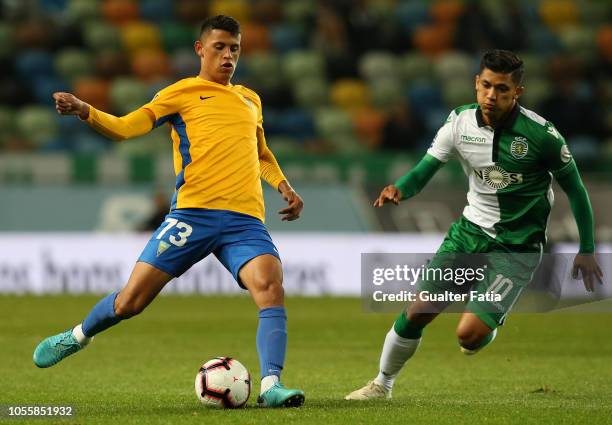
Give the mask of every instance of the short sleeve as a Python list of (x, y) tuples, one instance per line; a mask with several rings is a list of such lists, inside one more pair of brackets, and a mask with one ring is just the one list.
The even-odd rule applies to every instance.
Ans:
[(454, 154), (454, 133), (453, 129), (455, 124), (455, 119), (457, 118), (457, 114), (453, 111), (449, 116), (444, 124), (438, 131), (430, 147), (427, 152), (430, 155), (443, 162), (447, 162)]
[(574, 162), (573, 158), (563, 137), (554, 126), (552, 123), (547, 121), (545, 125), (546, 132), (544, 136), (542, 153), (543, 152), (545, 168), (552, 173), (555, 177), (559, 177), (570, 171)]
[(179, 100), (182, 92), (174, 84), (163, 89), (156, 94), (150, 102), (142, 106), (142, 109), (149, 113), (155, 119), (154, 127), (157, 127), (169, 120), (171, 117), (179, 111), (180, 102)]

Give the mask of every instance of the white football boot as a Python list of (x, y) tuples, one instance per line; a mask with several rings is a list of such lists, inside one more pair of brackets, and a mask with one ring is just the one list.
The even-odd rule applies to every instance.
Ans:
[(378, 399), (382, 398), (391, 399), (392, 395), (390, 390), (386, 390), (383, 385), (377, 383), (371, 380), (368, 384), (361, 388), (352, 392), (346, 396), (345, 395), (345, 400), (363, 400)]

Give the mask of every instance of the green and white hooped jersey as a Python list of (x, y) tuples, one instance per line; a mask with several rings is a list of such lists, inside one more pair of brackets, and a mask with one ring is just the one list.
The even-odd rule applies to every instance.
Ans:
[(468, 203), (463, 212), (463, 216), (473, 223), (481, 227), (485, 233), (503, 243), (535, 246), (545, 242), (547, 221), (553, 202), (552, 175), (559, 176), (570, 171), (573, 160), (563, 138), (551, 123), (533, 112), (517, 104), (503, 124), (494, 129), (485, 124), (478, 104), (468, 104), (453, 110), (445, 123), (439, 130), (427, 153), (445, 163), (454, 155), (459, 159), (469, 180)]

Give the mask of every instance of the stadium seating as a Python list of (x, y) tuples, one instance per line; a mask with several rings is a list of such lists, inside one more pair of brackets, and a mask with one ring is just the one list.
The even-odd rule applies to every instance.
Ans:
[(382, 112), (376, 109), (368, 108), (364, 108), (357, 111), (353, 114), (353, 122), (355, 133), (365, 142), (365, 146), (373, 150), (377, 148), (382, 143), (382, 131), (386, 121), (386, 115)]
[(323, 77), (325, 74), (325, 60), (322, 54), (316, 51), (310, 50), (297, 50), (289, 53), (285, 56), (283, 64), (285, 76), (291, 81), (294, 81), (306, 77)]
[(139, 7), (139, 14), (142, 19), (148, 21), (161, 23), (173, 18), (174, 14), (174, 9), (172, 0), (149, 0), (140, 2)]
[(52, 93), (60, 91), (68, 91), (70, 87), (62, 80), (54, 76), (40, 76), (32, 83), (31, 87), (34, 97), (39, 104), (43, 104), (49, 107), (53, 105)]
[(572, 155), (576, 160), (582, 162), (595, 160), (599, 154), (599, 145), (598, 141), (590, 137), (579, 136), (575, 137), (569, 138), (568, 137), (567, 142), (571, 149)]
[(115, 25), (122, 25), (138, 20), (138, 2), (131, 0), (106, 0), (101, 4), (103, 17), (109, 22)]
[(163, 46), (164, 49), (169, 52), (174, 52), (180, 49), (184, 49), (191, 46), (197, 35), (197, 29), (181, 23), (173, 21), (165, 21), (160, 23), (159, 27)]
[(13, 34), (16, 43), (20, 48), (29, 49), (43, 49), (47, 50), (51, 48), (53, 39), (49, 36), (49, 32), (54, 30), (54, 26), (51, 21), (39, 20), (33, 18), (33, 19), (20, 22), (15, 25)]
[(545, 77), (547, 69), (546, 68), (546, 57), (526, 51), (524, 52), (518, 52), (520, 56), (524, 63), (525, 74), (528, 81), (536, 77)]
[(113, 81), (110, 91), (110, 97), (113, 110), (120, 114), (125, 114), (131, 112), (150, 100), (147, 95), (147, 86), (142, 82), (132, 78), (122, 77)]
[(299, 27), (288, 24), (277, 24), (272, 27), (269, 35), (272, 46), (277, 53), (285, 54), (293, 50), (302, 49), (306, 47), (306, 43), (304, 31)]
[(432, 63), (429, 58), (421, 54), (414, 52), (409, 52), (399, 58), (398, 70), (404, 82), (408, 83), (410, 82), (427, 80), (432, 78)]
[(131, 157), (137, 155), (155, 155), (159, 154), (171, 156), (171, 141), (169, 137), (168, 126), (162, 126), (147, 135), (135, 138), (128, 143), (121, 143), (116, 146), (116, 152), (121, 156)]
[[(265, 133), (267, 138), (276, 138), (277, 140), (284, 137), (287, 140), (291, 140), (294, 142), (303, 142), (314, 138), (315, 134), (313, 115), (301, 108), (289, 108), (291, 109), (275, 110), (268, 109), (264, 110), (265, 120), (264, 118)], [(292, 148), (292, 145), (287, 148)]]
[(0, 149), (5, 147), (10, 138), (14, 137), (16, 131), (15, 126), (15, 113), (12, 109), (8, 107), (0, 106)]
[(293, 95), (298, 105), (306, 109), (311, 110), (328, 104), (329, 94), (327, 84), (323, 79), (315, 77), (305, 77), (293, 83)]
[(433, 25), (419, 26), (413, 33), (413, 37), (412, 41), (415, 47), (422, 53), (430, 57), (434, 57), (441, 53), (451, 49), (453, 41), (453, 26), (449, 24), (444, 25), (438, 24)]
[(16, 124), (18, 130), (23, 137), (32, 142), (38, 147), (42, 147), (47, 143), (57, 136), (58, 126), (58, 120), (57, 115), (53, 109), (41, 106), (30, 106), (22, 108), (16, 116)]
[(572, 26), (574, 27), (565, 28), (559, 32), (559, 36), (562, 48), (567, 54), (578, 55), (582, 57), (591, 58), (596, 54), (595, 33), (594, 28), (580, 27)]
[(52, 76), (54, 72), (53, 67), (53, 57), (49, 52), (41, 50), (25, 50), (18, 54), (15, 61), (15, 67), (19, 77), (34, 81), (39, 77), (44, 76)]
[(591, 27), (603, 25), (609, 23), (610, 15), (610, 6), (609, 2), (601, 1), (578, 1), (577, 6), (579, 10), (579, 17), (582, 25)]
[(251, 53), (262, 52), (269, 50), (271, 46), (270, 34), (269, 33), (269, 29), (266, 25), (252, 23), (252, 24), (247, 23), (241, 26), (242, 37), (244, 40), (241, 39), (241, 50), (243, 54), (247, 55)]
[(424, 2), (402, 1), (397, 5), (396, 14), (397, 18), (401, 26), (409, 33), (418, 27), (430, 23), (431, 17), (429, 13), (428, 5)]
[(608, 61), (612, 63), (612, 25), (608, 25), (602, 28), (601, 28), (597, 35), (597, 42), (600, 54), (604, 58)]
[(370, 82), (369, 86), (370, 92), (371, 104), (380, 111), (386, 111), (403, 97), (403, 86), (399, 79), (395, 78), (378, 78)]
[(474, 77), (470, 75), (457, 75), (459, 76), (450, 77), (444, 80), (442, 84), (443, 94), (443, 100), (446, 105), (461, 105), (474, 102)]
[(2, 43), (0, 43), (0, 58), (10, 57), (13, 51), (14, 45), (13, 34), (13, 30), (12, 26), (6, 23), (0, 22), (0, 40), (2, 40)]
[(348, 79), (344, 79), (342, 80), (336, 80), (330, 89), (330, 94), (332, 102), (334, 105), (350, 113), (356, 110), (363, 109), (369, 106), (370, 98), (369, 90), (366, 84), (360, 80)]
[(85, 43), (88, 48), (93, 51), (114, 50), (119, 50), (121, 42), (119, 32), (117, 28), (103, 21), (87, 21), (83, 28), (83, 34)]
[(159, 28), (151, 23), (145, 23), (140, 21), (128, 22), (120, 28), (121, 39), (123, 47), (128, 53), (133, 54), (140, 50), (150, 50), (159, 49), (161, 44), (161, 38)]
[(357, 136), (355, 132), (355, 126), (351, 114), (338, 108), (330, 107), (318, 109), (315, 115), (315, 125), (318, 133), (327, 140), (334, 152), (339, 152), (351, 154), (361, 153), (365, 151), (365, 145)]
[(145, 50), (141, 49), (132, 55), (132, 72), (139, 80), (146, 82), (150, 82), (168, 79), (170, 75), (170, 63), (166, 53), (158, 49)]
[(175, 51), (171, 58), (171, 66), (173, 74), (179, 79), (190, 77), (196, 75), (199, 69), (200, 59), (194, 54), (192, 49), (184, 48)]
[(316, 4), (309, 0), (289, 0), (284, 3), (284, 16), (286, 20), (290, 23), (294, 25), (301, 26), (310, 19), (315, 16), (316, 12)]
[(68, 82), (72, 82), (92, 74), (94, 65), (92, 56), (88, 52), (81, 49), (68, 48), (62, 50), (55, 56), (54, 65), (55, 73), (61, 78)]
[(297, 143), (295, 139), (287, 136), (275, 136), (268, 139), (267, 140), (268, 147), (278, 156), (298, 156), (304, 152), (303, 145), (299, 143)]
[(281, 63), (281, 58), (271, 52), (262, 52), (243, 57), (241, 64), (238, 66), (242, 67), (244, 64), (248, 71), (248, 75), (251, 80), (256, 81), (259, 86), (268, 89), (279, 87), (283, 83)]
[(529, 45), (532, 50), (545, 57), (548, 57), (559, 52), (560, 50), (560, 42), (558, 36), (546, 27), (536, 27), (529, 34)]
[(210, 5), (209, 11), (210, 15), (224, 14), (235, 17), (239, 22), (243, 23), (248, 22), (250, 16), (249, 13), (249, 2), (245, 0), (213, 0)]
[(110, 110), (109, 85), (106, 81), (93, 78), (82, 78), (75, 82), (73, 86), (74, 88), (74, 95), (98, 109), (105, 111)]
[(95, 75), (103, 80), (110, 81), (120, 76), (123, 76), (129, 74), (130, 68), (127, 55), (122, 52), (113, 50), (102, 50), (96, 55), (95, 62)]
[(430, 7), (430, 14), (434, 21), (441, 23), (448, 24), (454, 24), (463, 11), (465, 5), (461, 2), (456, 0), (445, 0), (443, 1), (433, 2)]
[(521, 98), (522, 103), (526, 106), (532, 108), (538, 105), (546, 98), (551, 94), (552, 90), (551, 84), (547, 79), (535, 77), (530, 77), (528, 81), (528, 86)]
[(477, 72), (477, 65), (472, 57), (465, 53), (454, 51), (450, 51), (441, 55), (436, 60), (434, 64), (434, 70), (439, 81), (445, 81), (452, 78), (472, 78)]
[(424, 81), (422, 82), (415, 82), (414, 84), (410, 84), (407, 91), (407, 96), (412, 110), (421, 116), (427, 115), (429, 111), (442, 107), (442, 95), (440, 91), (440, 87), (436, 84)]
[(389, 52), (381, 51), (371, 51), (363, 55), (359, 64), (359, 73), (361, 77), (367, 80), (372, 80), (378, 78), (390, 77), (394, 79), (397, 75), (398, 71), (397, 59), (396, 56)]
[[(52, 107), (51, 93), (62, 90), (72, 91), (92, 104), (116, 114), (127, 113), (149, 100), (165, 84), (198, 74), (199, 60), (192, 51), (202, 18), (219, 13), (233, 15), (242, 23), (242, 57), (233, 80), (237, 84), (244, 84), (259, 92), (265, 105), (271, 103), (265, 121), (271, 136), (279, 143), (290, 143), (286, 151), (300, 150), (313, 141), (340, 151), (378, 150), (381, 118), (397, 103), (405, 100), (431, 136), (449, 110), (462, 103), (474, 101), (473, 76), (477, 71), (481, 46), (459, 44), (463, 34), (460, 25), (475, 3), (453, 0), (426, 2), (408, 0), (329, 3), (324, 7), (310, 0), (264, 1), (232, 0), (36, 0), (28, 8), (15, 6), (21, 15), (5, 14), (0, 22), (0, 57), (5, 71), (0, 82), (0, 100), (4, 119), (23, 109), (29, 111), (28, 118), (52, 133), (46, 140), (62, 138), (68, 142), (51, 144), (57, 149), (113, 149), (90, 134), (83, 143), (75, 142), (75, 129), (55, 128), (39, 109)], [(555, 92), (551, 66), (558, 55), (569, 55), (581, 61), (574, 77), (584, 93), (597, 93), (599, 87), (609, 87), (610, 77), (604, 72), (612, 61), (612, 3), (598, 0), (550, 0), (507, 2), (477, 0), (479, 8), (503, 34), (507, 18), (515, 13), (525, 25), (516, 47), (525, 63), (527, 89), (521, 103), (536, 109)], [(328, 40), (320, 20), (323, 12), (334, 18), (334, 41)], [(367, 18), (383, 29), (372, 33), (366, 46), (354, 44), (362, 39)], [(33, 147), (52, 146), (27, 130), (19, 135)], [(611, 132), (612, 118), (601, 125)], [(491, 34), (491, 40), (500, 40), (500, 34)]]
[(540, 15), (545, 24), (550, 28), (554, 30), (569, 26), (572, 26), (576, 24), (578, 19), (578, 11), (575, 2), (572, 0), (544, 0), (540, 2)]
[(99, 2), (96, 0), (68, 0), (66, 7), (66, 13), (70, 20), (74, 22), (91, 22), (95, 19), (99, 18), (101, 13)]

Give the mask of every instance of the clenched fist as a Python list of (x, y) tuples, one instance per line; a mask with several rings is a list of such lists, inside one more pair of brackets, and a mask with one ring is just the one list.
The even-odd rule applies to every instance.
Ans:
[(84, 120), (88, 118), (89, 114), (89, 105), (76, 97), (73, 94), (64, 92), (57, 92), (53, 94), (53, 96), (57, 112), (62, 115), (77, 115)]

